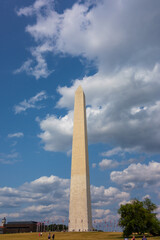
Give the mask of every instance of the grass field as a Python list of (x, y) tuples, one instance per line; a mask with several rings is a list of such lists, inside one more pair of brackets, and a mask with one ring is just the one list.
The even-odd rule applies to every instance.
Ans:
[[(112, 232), (113, 233), (105, 232), (99, 232), (81, 233), (70, 233), (64, 232), (66, 233), (61, 233), (57, 232), (56, 234), (55, 232), (55, 240), (104, 240), (123, 240), (122, 233)], [(0, 235), (0, 240), (48, 240), (48, 233), (43, 233), (43, 237), (39, 237), (38, 233), (20, 233), (18, 234), (4, 234)], [(160, 237), (149, 237), (148, 240), (160, 240)], [(142, 239), (142, 237), (138, 238), (138, 237), (135, 239)], [(131, 239), (130, 237), (129, 239)]]

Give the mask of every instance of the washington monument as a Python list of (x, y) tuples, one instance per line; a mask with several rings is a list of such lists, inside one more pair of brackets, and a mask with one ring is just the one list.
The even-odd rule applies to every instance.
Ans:
[(70, 196), (69, 219), (69, 231), (92, 231), (92, 218), (91, 210), (90, 187), (89, 169), (88, 154), (88, 147), (87, 132), (86, 115), (85, 96), (83, 90), (80, 85), (75, 92), (74, 115), (73, 137), (72, 148), (72, 156), (71, 177)]

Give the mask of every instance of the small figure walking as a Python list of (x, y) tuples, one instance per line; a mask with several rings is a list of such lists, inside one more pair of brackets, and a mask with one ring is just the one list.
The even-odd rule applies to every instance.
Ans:
[(48, 240), (52, 239), (51, 238), (50, 231), (48, 235)]
[(143, 240), (147, 240), (147, 237), (146, 239), (145, 234), (142, 239)]
[(55, 234), (53, 232), (52, 239), (53, 240), (54, 240)]
[(133, 236), (131, 240), (135, 240), (135, 236)]

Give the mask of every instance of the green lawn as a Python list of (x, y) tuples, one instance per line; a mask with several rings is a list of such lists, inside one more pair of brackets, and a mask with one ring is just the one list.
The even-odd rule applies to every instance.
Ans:
[[(66, 233), (68, 232), (62, 233), (56, 232), (55, 235), (55, 240), (84, 240), (82, 239), (89, 240), (111, 240), (123, 240), (122, 233), (112, 232), (113, 233), (105, 232), (99, 232), (81, 233)], [(39, 237), (38, 233), (20, 233), (18, 234), (4, 234), (0, 235), (0, 240), (48, 240), (47, 235), (48, 237), (48, 233), (43, 233), (43, 237)], [(149, 237), (148, 240), (160, 240), (160, 237)], [(141, 238), (135, 238), (138, 239), (143, 239)], [(131, 239), (130, 237), (129, 240)]]

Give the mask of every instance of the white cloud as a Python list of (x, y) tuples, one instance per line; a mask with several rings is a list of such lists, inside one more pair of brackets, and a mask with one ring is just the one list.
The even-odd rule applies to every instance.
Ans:
[[(36, 66), (31, 59), (28, 60), (22, 64), (22, 66), (14, 71), (14, 74), (21, 73), (25, 71), (28, 75), (32, 75), (37, 79), (41, 78), (40, 77), (46, 78), (54, 71), (49, 71), (47, 68), (47, 64), (42, 55), (40, 54), (39, 53), (36, 57)], [(34, 52), (32, 51), (31, 51), (32, 53)]]
[(53, 218), (53, 213), (55, 217), (56, 216), (63, 216), (66, 220), (68, 216), (69, 196), (69, 189), (70, 179), (63, 179), (52, 175), (49, 177), (44, 176), (29, 183), (26, 183), (21, 186), (17, 188), (13, 188), (7, 187), (0, 188), (0, 208), (3, 209), (5, 216), (10, 219), (31, 219), (37, 220), (48, 217), (48, 219)]
[(123, 188), (125, 191), (129, 191), (135, 188), (136, 184), (132, 182), (128, 182), (130, 183), (125, 183), (123, 184)]
[[(147, 0), (147, 3), (143, 0), (140, 5), (138, 0), (132, 1), (114, 1), (110, 0), (106, 1), (94, 1), (77, 2), (69, 9), (64, 9), (63, 13), (57, 13), (54, 7), (57, 3), (52, 0), (36, 0), (32, 5), (20, 9), (16, 12), (20, 16), (30, 16), (34, 15), (36, 18), (35, 24), (26, 26), (26, 30), (35, 40), (38, 46), (40, 46), (49, 42), (52, 49), (50, 50), (53, 54), (58, 53), (69, 54), (73, 56), (82, 56), (90, 60), (94, 60), (100, 70), (106, 71), (116, 69), (123, 65), (140, 64), (149, 65), (159, 59), (159, 25), (158, 25), (160, 18), (158, 10), (159, 4), (155, 5), (151, 2)], [(43, 65), (39, 68), (46, 70), (46, 66)], [(145, 28), (142, 20), (145, 19)], [(40, 70), (37, 79), (41, 76)]]
[(115, 155), (119, 154), (123, 154), (123, 151), (121, 147), (118, 147), (114, 148), (110, 150), (106, 151), (108, 152), (103, 152), (102, 155), (103, 156), (109, 157)]
[(28, 75), (32, 75), (37, 79), (41, 78), (39, 77), (47, 78), (53, 71), (54, 70), (49, 71), (47, 65), (44, 55), (52, 50), (52, 48), (48, 42), (46, 43), (45, 43), (40, 46), (35, 47), (30, 49), (31, 54), (33, 58), (34, 59), (29, 59), (24, 62), (21, 67), (15, 70), (14, 73), (15, 74), (20, 73), (25, 71)]
[(51, 116), (47, 116), (46, 119), (42, 120), (40, 123), (40, 127), (43, 132), (40, 135), (39, 133), (39, 137), (43, 140), (41, 141), (45, 144), (44, 148), (48, 151), (66, 151), (70, 150), (71, 146), (72, 139), (73, 123), (73, 113), (71, 110), (66, 116), (58, 118), (57, 117), (53, 115)]
[(5, 195), (6, 196), (11, 196), (9, 197), (14, 196), (18, 195), (19, 191), (18, 193), (18, 190), (15, 189), (10, 187), (2, 187), (4, 188), (0, 188), (0, 194), (1, 196)]
[[(135, 163), (139, 163), (145, 160), (145, 158), (144, 157), (136, 158), (131, 158), (127, 159), (127, 156), (126, 158), (125, 153), (133, 153), (131, 152), (136, 151), (138, 150), (134, 148), (130, 150), (128, 149), (126, 149), (122, 150), (122, 149), (118, 147), (107, 151), (108, 152), (104, 152), (100, 155), (105, 156), (111, 156), (115, 155), (119, 156), (119, 161), (118, 161), (111, 159), (103, 159), (101, 160), (103, 161), (99, 162), (99, 166), (101, 170), (111, 169), (112, 168), (116, 168), (120, 166), (127, 165)], [(134, 188), (134, 184), (128, 183), (124, 185), (126, 189), (130, 189)], [(120, 159), (121, 155), (123, 157), (122, 160)]]
[(92, 166), (92, 168), (95, 168), (97, 164), (95, 163), (93, 163)]
[(51, 0), (36, 0), (33, 5), (29, 6), (30, 7), (25, 7), (21, 8), (17, 11), (17, 15), (20, 16), (24, 15), (25, 16), (29, 16), (35, 13), (38, 13), (42, 7), (46, 6), (48, 6), (46, 5), (50, 3), (54, 1)]
[(132, 188), (135, 187), (142, 187), (147, 188), (151, 187), (150, 189), (154, 190), (156, 188), (155, 187), (159, 186), (160, 178), (160, 163), (156, 162), (149, 162), (149, 164), (148, 165), (139, 163), (137, 164), (132, 164), (127, 168), (122, 171), (115, 171), (111, 172), (110, 177), (112, 181), (120, 185), (124, 185), (124, 187), (128, 186), (130, 184)]
[(24, 71), (26, 71), (28, 73), (32, 71), (31, 65), (33, 61), (30, 59), (29, 59), (25, 61), (20, 68), (15, 70), (13, 73), (15, 74), (20, 73)]
[[(61, 13), (56, 12), (55, 7), (57, 3), (51, 0), (36, 0), (32, 5), (20, 9), (17, 13), (20, 16), (36, 16), (35, 23), (26, 27), (26, 31), (33, 37), (37, 45), (31, 49), (32, 59), (27, 60), (17, 72), (25, 71), (33, 75), (38, 79), (42, 76), (47, 77), (50, 72), (47, 67), (45, 57), (47, 53), (62, 55), (82, 57), (88, 60), (93, 61), (97, 68), (97, 73), (91, 76), (85, 76), (82, 80), (76, 79), (70, 87), (59, 87), (58, 92), (61, 96), (56, 107), (67, 108), (73, 111), (74, 93), (79, 84), (85, 89), (87, 104), (92, 106), (87, 110), (88, 120), (88, 133), (90, 143), (104, 142), (116, 147), (117, 145), (122, 149), (135, 149), (139, 151), (150, 152), (159, 152), (160, 146), (160, 137), (157, 130), (160, 126), (159, 120), (160, 100), (159, 94), (160, 90), (159, 74), (160, 76), (160, 58), (159, 26), (160, 16), (158, 10), (160, 6), (158, 2), (156, 7), (150, 0), (142, 0), (140, 5), (138, 0), (132, 1), (96, 1), (93, 5), (93, 1), (77, 2), (70, 9), (66, 9)], [(69, 135), (61, 129), (62, 120), (54, 116), (54, 120), (60, 128), (57, 133), (53, 126), (49, 127), (50, 116), (45, 118), (40, 125), (47, 125), (41, 128), (43, 132), (40, 135), (44, 143), (46, 150), (53, 151), (58, 151), (69, 149), (71, 145), (71, 127)], [(67, 118), (66, 123), (70, 125), (70, 117), (67, 113), (63, 118)], [(57, 134), (58, 140), (63, 142), (59, 145), (55, 140), (55, 133)], [(26, 108), (28, 103), (24, 102), (19, 110)], [(142, 20), (145, 19), (145, 28)]]
[[(8, 221), (15, 219), (20, 220), (31, 220), (39, 221), (39, 219), (46, 219), (51, 221), (64, 220), (68, 222), (69, 196), (69, 192), (70, 180), (51, 175), (50, 177), (44, 176), (37, 179), (33, 181), (25, 183), (19, 187), (15, 188), (7, 187), (0, 188), (0, 209), (2, 209), (1, 214), (2, 217), (6, 216)], [(93, 218), (98, 220), (102, 219), (106, 219), (110, 220), (116, 218), (114, 208), (118, 209), (120, 204), (124, 204), (130, 201), (130, 193), (124, 191), (120, 191), (120, 189), (113, 187), (106, 188), (103, 186), (98, 187), (91, 185), (91, 190), (92, 212)]]
[[(119, 146), (120, 147), (113, 149), (118, 153), (138, 151), (155, 152), (159, 152), (160, 146), (159, 147), (160, 138), (157, 131), (160, 127), (159, 118), (160, 101), (159, 96), (160, 85), (159, 82), (160, 66), (158, 63), (152, 70), (134, 68), (124, 69), (112, 75), (107, 77), (99, 73), (91, 77), (84, 77), (83, 80), (76, 80), (71, 87), (66, 87), (58, 88), (58, 92), (62, 95), (57, 104), (58, 107), (62, 107), (73, 108), (74, 96), (75, 89), (81, 84), (85, 92), (87, 104), (92, 106), (87, 108), (88, 137), (90, 143), (100, 142), (104, 142)], [(131, 113), (131, 109), (135, 106), (144, 106), (145, 104), (147, 108), (133, 115)], [(109, 151), (109, 155), (113, 154)], [(143, 79), (142, 76), (142, 71), (143, 73)]]
[(160, 218), (160, 205), (157, 205), (157, 208), (155, 212), (157, 213), (157, 216), (159, 220)]
[(19, 138), (24, 136), (25, 135), (21, 132), (16, 132), (18, 133), (8, 134), (8, 138), (15, 138), (13, 137)]
[(19, 153), (17, 152), (13, 152), (8, 154), (2, 153), (0, 153), (0, 163), (3, 164), (7, 165), (10, 164), (8, 165), (12, 164), (11, 165), (21, 161), (21, 158)]
[(108, 159), (103, 159), (99, 164), (99, 165), (102, 170), (110, 168), (114, 168), (118, 166), (119, 164), (120, 163), (114, 160)]
[[(104, 156), (108, 157), (116, 155), (123, 156), (126, 154), (124, 153), (131, 153), (139, 151), (139, 148), (138, 147), (126, 148), (118, 147), (114, 147), (116, 148), (113, 148), (105, 152), (101, 153), (102, 156)], [(130, 159), (129, 161), (134, 161), (134, 159)]]
[(146, 200), (144, 199), (148, 198), (150, 199), (152, 197), (148, 194), (144, 196), (143, 195), (142, 200)]
[(25, 31), (30, 32), (39, 42), (39, 37), (35, 37), (38, 33), (43, 36), (42, 37), (44, 41), (44, 34), (46, 34), (45, 41), (39, 45), (35, 47), (30, 48), (31, 56), (32, 54), (32, 59), (29, 59), (24, 62), (20, 68), (14, 71), (15, 74), (20, 73), (24, 71), (29, 75), (33, 75), (36, 79), (42, 78), (40, 77), (46, 78), (54, 71), (52, 70), (48, 70), (47, 63), (45, 57), (48, 52), (52, 52), (53, 50), (53, 44), (51, 44), (49, 39), (46, 38), (50, 36), (50, 32), (55, 32), (51, 30), (55, 28), (57, 28), (55, 23), (56, 19), (56, 13), (53, 9), (52, 4), (55, 1), (49, 0), (37, 0), (33, 5), (19, 9), (19, 11), (17, 11), (18, 16), (30, 16), (34, 14), (38, 17), (36, 28), (33, 24), (33, 26), (27, 26)]
[(108, 216), (111, 211), (109, 209), (103, 210), (105, 209), (94, 209), (93, 212), (93, 216), (94, 218), (98, 218), (103, 219), (107, 217), (107, 214)]
[(11, 213), (9, 214), (6, 212), (2, 213), (0, 213), (0, 217), (1, 219), (5, 217), (8, 218), (15, 218), (15, 219), (21, 216), (19, 213)]
[(46, 99), (47, 99), (47, 95), (45, 91), (42, 91), (38, 93), (33, 97), (32, 97), (28, 100), (26, 100), (26, 99), (21, 102), (17, 105), (14, 106), (14, 110), (15, 114), (21, 113), (21, 112), (25, 111), (30, 108), (41, 108), (42, 106), (37, 104), (37, 103)]
[(130, 198), (130, 194), (126, 192), (122, 192), (118, 189), (114, 187), (105, 188), (104, 186), (97, 187), (92, 185), (91, 188), (91, 193), (92, 203), (93, 207), (98, 207), (103, 208), (101, 207), (107, 206), (111, 204), (118, 203), (120, 201), (128, 200)]
[(36, 212), (40, 214), (41, 213), (45, 213), (45, 214), (49, 213), (49, 212), (54, 210), (55, 208), (59, 207), (59, 206), (52, 204), (46, 206), (42, 205), (37, 206), (33, 205), (24, 209), (24, 212), (32, 212), (30, 213), (35, 212), (36, 214)]
[[(98, 74), (91, 77), (86, 77), (82, 80), (76, 80), (70, 88), (64, 87), (58, 88), (58, 92), (62, 95), (57, 104), (58, 107), (62, 107), (73, 108), (74, 98), (74, 93), (79, 84), (81, 84), (85, 92), (87, 104), (92, 106), (87, 108), (87, 118), (89, 143), (104, 142), (120, 146), (109, 152), (104, 155), (109, 155), (117, 153), (123, 154), (123, 152), (143, 151), (148, 152), (159, 152), (160, 146), (160, 137), (157, 130), (160, 126), (159, 118), (160, 108), (159, 93), (160, 85), (159, 83), (160, 65), (156, 65), (151, 71), (131, 68), (129, 69), (124, 69), (109, 78)], [(64, 141), (66, 147), (71, 149), (71, 140), (73, 115), (70, 110), (64, 117), (58, 118), (55, 116), (47, 116), (45, 120), (41, 121), (40, 127), (44, 133), (42, 133), (43, 140), (46, 145), (50, 145), (48, 149), (51, 151), (67, 150), (62, 145)], [(147, 105), (147, 109), (136, 114), (132, 115), (130, 111), (134, 105)], [(56, 132), (57, 138), (60, 139), (61, 145), (60, 149), (57, 145), (57, 142), (52, 140), (54, 131)], [(58, 131), (54, 128), (55, 122), (58, 127)], [(139, 78), (136, 76), (141, 76), (141, 70), (143, 73), (143, 77)], [(65, 119), (66, 126), (65, 131), (63, 123)], [(42, 126), (45, 122), (45, 127)], [(66, 130), (68, 127), (67, 133), (66, 135)], [(53, 124), (51, 118), (53, 118)]]
[(48, 177), (44, 176), (29, 183), (25, 183), (21, 188), (22, 189), (31, 189), (31, 191), (36, 192), (46, 193), (50, 193), (51, 189), (53, 192), (53, 190), (58, 192), (58, 196), (63, 188), (65, 194), (68, 194), (66, 190), (64, 189), (69, 187), (69, 182), (71, 182), (67, 179), (62, 179), (56, 176), (50, 175), (52, 176)]
[(147, 109), (147, 107), (133, 107), (131, 110), (131, 114), (135, 115), (136, 114), (142, 111), (148, 110)]
[[(1, 215), (2, 217), (7, 216), (7, 220), (14, 219), (33, 220), (46, 219), (50, 220), (54, 219), (54, 221), (60, 219), (60, 221), (64, 220), (68, 221), (69, 195), (70, 179), (63, 179), (56, 176), (51, 175), (50, 177), (44, 176), (37, 179), (31, 182), (25, 183), (17, 188), (6, 187), (0, 188), (0, 207), (3, 211)], [(120, 201), (126, 200), (130, 197), (130, 193), (122, 192), (116, 188), (111, 187), (106, 189), (104, 186), (96, 187), (92, 185), (91, 188), (91, 194), (93, 214), (93, 218), (105, 218), (113, 212), (105, 207), (114, 203), (116, 204)]]

